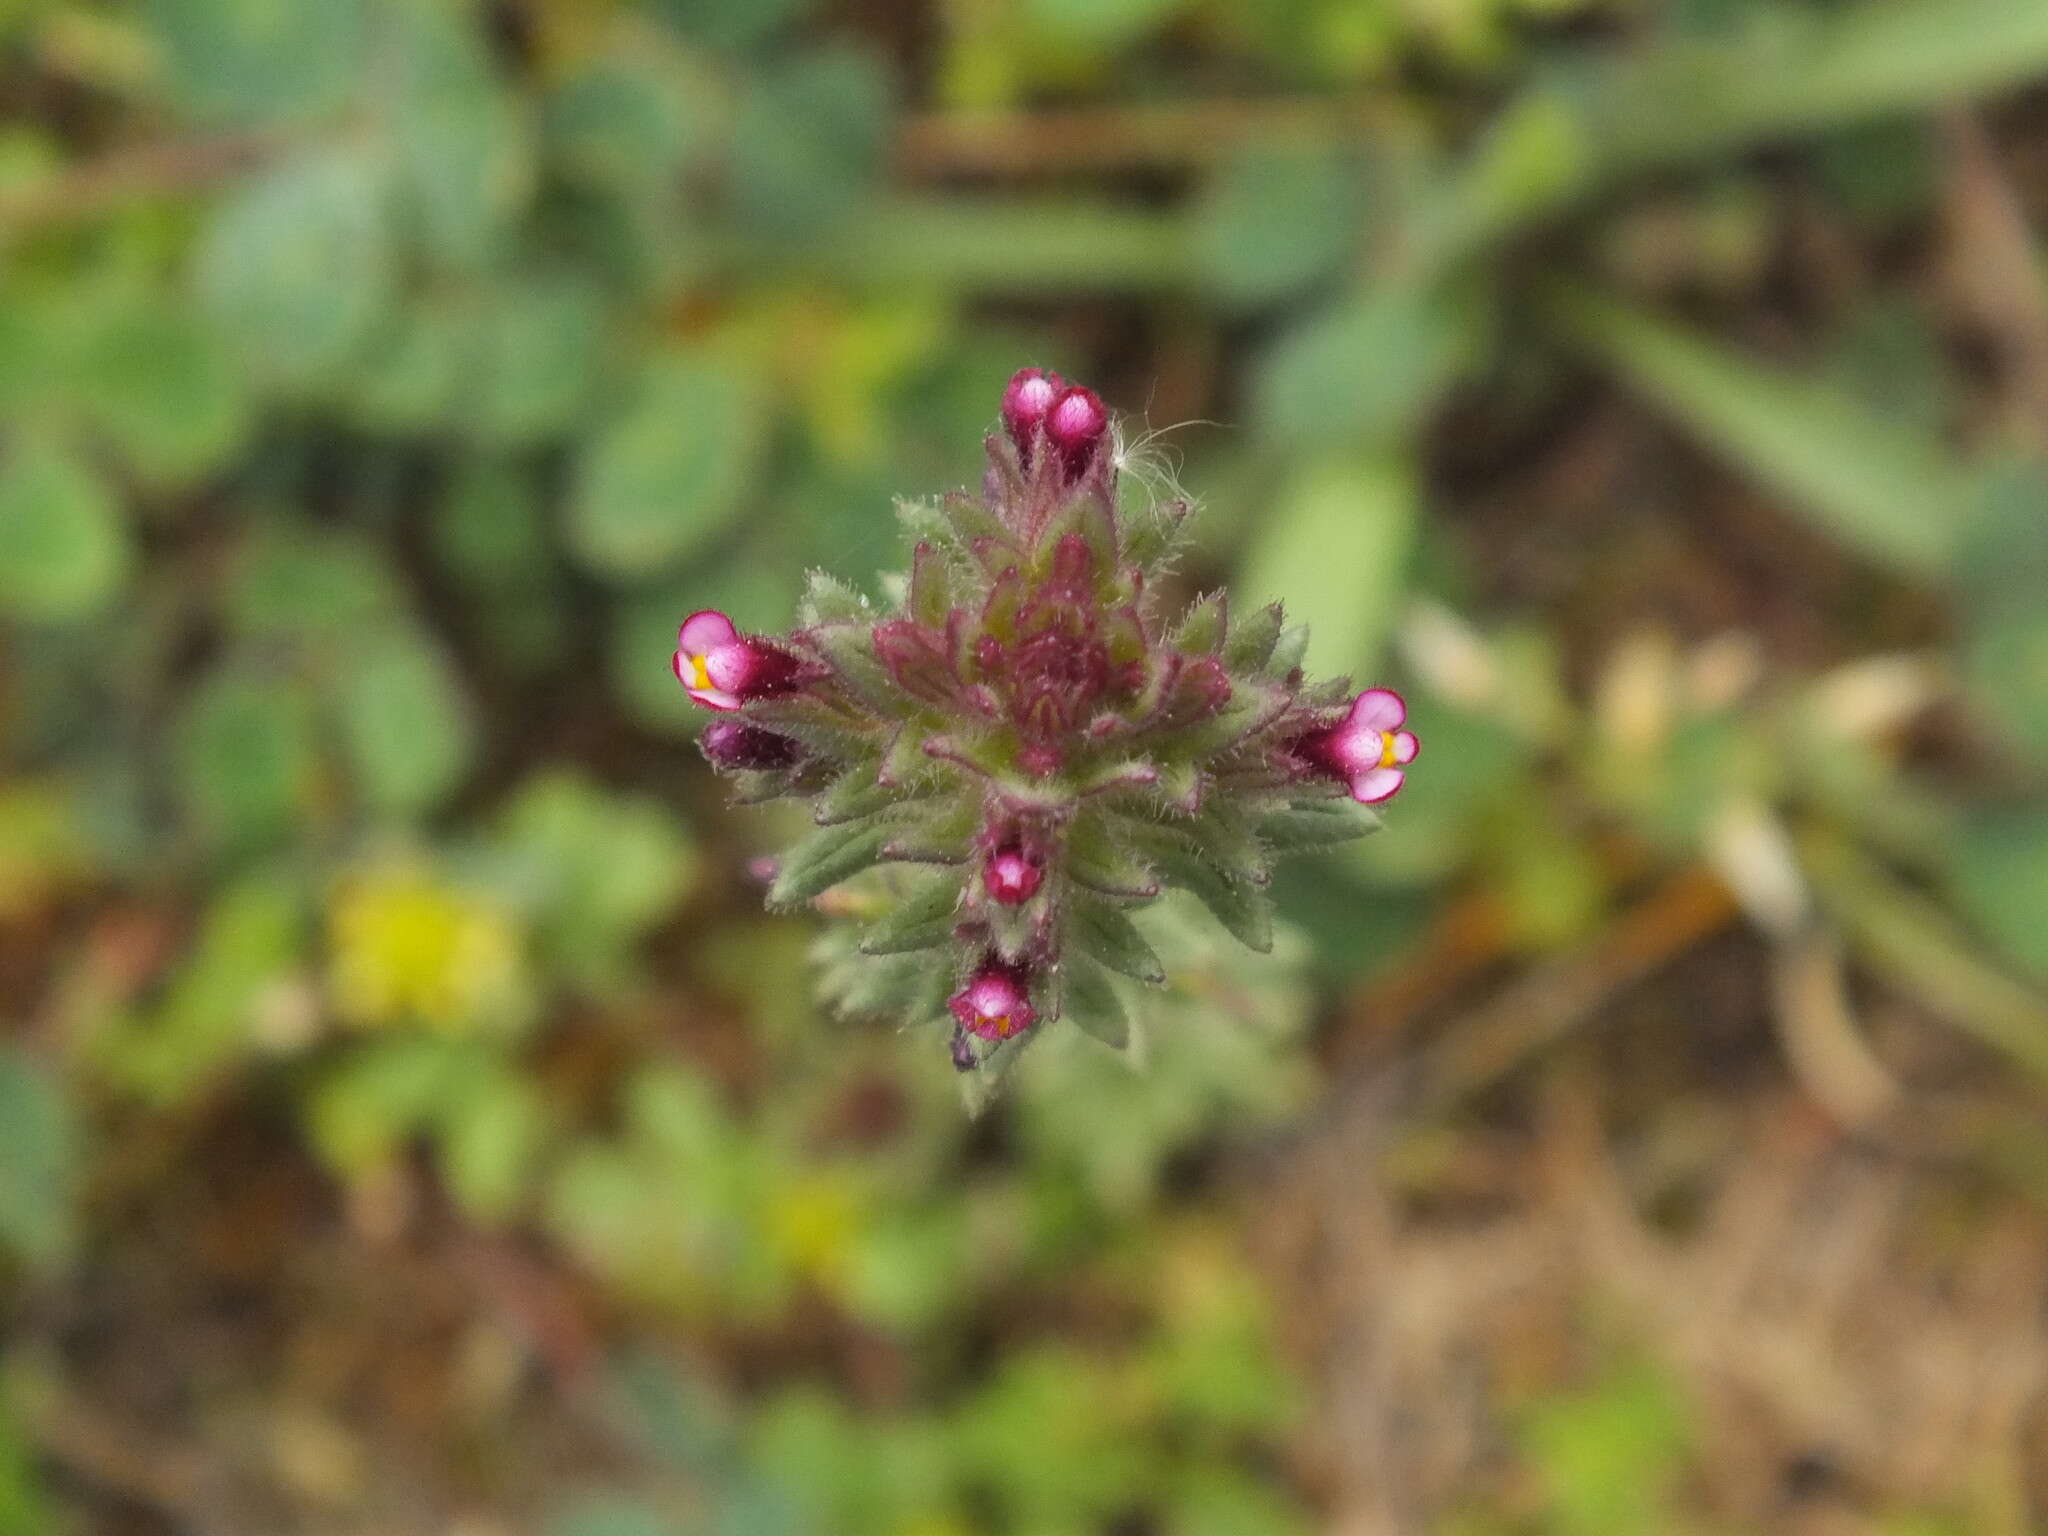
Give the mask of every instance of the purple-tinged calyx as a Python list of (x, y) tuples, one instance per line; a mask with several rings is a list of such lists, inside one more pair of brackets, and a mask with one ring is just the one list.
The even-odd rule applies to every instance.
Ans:
[(700, 747), (707, 760), (720, 770), (770, 770), (792, 766), (802, 758), (802, 748), (796, 740), (780, 733), (731, 719), (718, 719), (708, 725), (699, 738)]
[(692, 613), (680, 626), (671, 668), (694, 701), (719, 712), (737, 710), (746, 700), (788, 692), (796, 686), (801, 668), (795, 657), (771, 643), (741, 634), (727, 615), (713, 609)]
[(1335, 725), (1300, 738), (1295, 744), (1295, 753), (1315, 770), (1345, 781), (1351, 799), (1369, 806), (1389, 800), (1403, 785), (1406, 767), (1419, 753), (1419, 738), (1403, 728), (1406, 718), (1405, 702), (1393, 689), (1375, 688), (1360, 693), (1352, 702), (1345, 718)]
[(1038, 1016), (1029, 999), (1030, 974), (1023, 966), (1007, 963), (992, 954), (984, 958), (966, 985), (948, 998), (948, 1007), (961, 1029), (981, 1040), (998, 1043), (1022, 1034), (1036, 1024)]

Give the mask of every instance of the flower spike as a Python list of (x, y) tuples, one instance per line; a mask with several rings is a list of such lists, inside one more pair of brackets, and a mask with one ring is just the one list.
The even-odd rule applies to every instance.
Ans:
[(1176, 503), (1134, 516), (1120, 502), (1114, 424), (1100, 396), (1045, 370), (1024, 368), (1004, 388), (981, 489), (903, 508), (912, 532), (908, 573), (880, 604), (823, 574), (813, 575), (793, 632), (744, 636), (725, 614), (707, 610), (685, 619), (672, 665), (692, 699), (723, 714), (702, 733), (703, 755), (751, 801), (784, 797), (806, 802), (816, 829), (776, 858), (767, 900), (783, 908), (813, 901), (845, 880), (869, 879), (863, 899), (832, 906), (876, 914), (826, 974), (841, 1008), (945, 1027), (957, 1069), (1003, 1068), (1064, 1015), (1075, 1015), (1102, 1039), (1124, 1038), (1125, 991), (1159, 983), (1164, 968), (1135, 917), (1172, 887), (1201, 900), (1230, 934), (1257, 950), (1274, 943), (1269, 867), (1275, 855), (1364, 835), (1378, 820), (1347, 802), (1376, 806), (1397, 792), (1418, 750), (1398, 694), (1374, 688), (1347, 700), (1303, 677), (1304, 632), (1285, 630), (1279, 604), (1227, 603), (1214, 594), (1180, 614), (1163, 610), (1188, 508)]

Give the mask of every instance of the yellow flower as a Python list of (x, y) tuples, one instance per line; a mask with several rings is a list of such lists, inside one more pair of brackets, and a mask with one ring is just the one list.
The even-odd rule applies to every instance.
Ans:
[(501, 910), (440, 880), (416, 863), (401, 860), (377, 866), (344, 882), (331, 907), (329, 989), (338, 1015), (353, 1025), (375, 1027), (414, 1023), (454, 1034), (511, 1022), (525, 993), (518, 929)]

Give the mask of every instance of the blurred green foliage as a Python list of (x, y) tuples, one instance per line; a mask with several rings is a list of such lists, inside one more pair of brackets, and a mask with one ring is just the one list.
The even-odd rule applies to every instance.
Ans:
[[(1792, 225), (1891, 249), (1951, 197), (1930, 115), (2048, 78), (2048, 11), (2034, 0), (940, 0), (861, 12), (791, 0), (19, 0), (0, 15), (0, 845), (0, 1288), (33, 1375), (55, 1359), (35, 1299), (162, 1243), (140, 1217), (226, 1121), (313, 1169), (377, 1253), (399, 1190), (478, 1242), (519, 1241), (571, 1276), (611, 1359), (606, 1451), (550, 1483), (547, 1536), (1307, 1531), (1321, 1512), (1295, 1442), (1317, 1426), (1276, 1342), (1277, 1313), (1201, 1171), (1315, 1101), (1308, 1028), (1465, 900), (1498, 914), (1502, 961), (1595, 943), (1646, 873), (1716, 870), (1774, 952), (1815, 933), (2003, 1063), (2048, 1073), (2048, 423), (2025, 414), (2025, 380), (1967, 378), (1917, 289), (1878, 262), (1820, 304), (1784, 295)], [(889, 501), (971, 476), (1003, 378), (1027, 361), (1087, 376), (1130, 412), (1124, 483), (1141, 500), (1189, 484), (1209, 505), (1188, 588), (1219, 584), (1312, 621), (1315, 663), (1407, 687), (1426, 753), (1384, 834), (1284, 887), (1293, 919), (1272, 959), (1243, 959), (1204, 916), (1168, 912), (1150, 933), (1175, 989), (1117, 988), (1140, 1070), (1078, 1036), (1048, 1044), (986, 1120), (961, 1119), (942, 1051), (820, 1016), (834, 941), (760, 914), (746, 859), (769, 830), (718, 807), (666, 662), (677, 619), (716, 604), (751, 628), (786, 624), (806, 565), (865, 580), (895, 541)], [(1673, 1379), (1633, 1358), (1501, 1412), (1500, 1481), (1444, 1515), (1446, 1532), (1702, 1530), (1686, 1474), (1707, 1452)], [(1681, 622), (1627, 604), (1626, 508), (1558, 513), (1534, 448), (1595, 387), (1669, 427), (1764, 513), (1705, 510), (1645, 475), (1643, 525), (1785, 571), (1839, 562), (1817, 644), (1780, 648), (1749, 609)], [(0, 1534), (102, 1529), (46, 1393), (0, 1391)], [(1461, 525), (1487, 472), (1548, 503), (1541, 547)], [(2023, 230), (2009, 316), (2048, 305)], [(1961, 1530), (1900, 1506), (1885, 1531)], [(1180, 415), (1232, 426), (1153, 436)]]

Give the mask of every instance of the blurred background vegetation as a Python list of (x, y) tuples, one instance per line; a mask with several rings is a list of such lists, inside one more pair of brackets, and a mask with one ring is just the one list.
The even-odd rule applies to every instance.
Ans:
[[(0, 49), (0, 1536), (1287, 1536), (1796, 1532), (2015, 1536), (2048, 1525), (2048, 294), (2030, 228), (2048, 221), (2048, 6), (2000, 0), (4, 0)], [(676, 620), (699, 605), (778, 627), (811, 563), (860, 579), (896, 557), (890, 498), (972, 481), (1002, 381), (1028, 361), (1095, 383), (1128, 417), (1134, 495), (1182, 482), (1206, 504), (1187, 578), (1309, 619), (1315, 668), (1402, 686), (1426, 750), (1383, 835), (1290, 876), (1277, 955), (1241, 957), (1201, 915), (1170, 914), (1156, 941), (1180, 956), (1137, 1071), (1072, 1030), (1031, 1055), (1010, 1098), (969, 1121), (937, 1044), (828, 1020), (813, 999), (817, 923), (763, 917), (748, 862), (780, 836), (770, 816), (723, 809), (667, 665)]]

